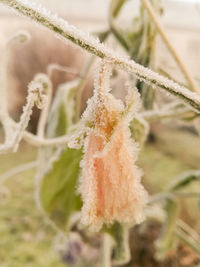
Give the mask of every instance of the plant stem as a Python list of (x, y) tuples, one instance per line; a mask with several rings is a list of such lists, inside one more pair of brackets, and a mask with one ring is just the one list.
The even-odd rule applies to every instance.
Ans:
[(95, 57), (93, 56), (91, 56), (88, 60), (84, 67), (84, 68), (81, 74), (80, 83), (77, 90), (76, 97), (76, 109), (75, 120), (76, 124), (78, 122), (80, 118), (81, 106), (81, 101), (83, 90), (86, 84), (89, 73), (92, 66), (95, 60)]
[(130, 73), (134, 73), (140, 80), (152, 85), (153, 86), (157, 86), (162, 89), (178, 97), (195, 109), (199, 114), (200, 110), (200, 95), (190, 92), (187, 88), (183, 87), (176, 83), (154, 72), (149, 69), (142, 66), (138, 64), (134, 61), (124, 57), (120, 56), (112, 50), (108, 48), (103, 44), (93, 37), (70, 25), (62, 19), (56, 16), (51, 14), (43, 8), (39, 8), (27, 1), (19, 0), (0, 0), (0, 2), (10, 7), (15, 10), (19, 13), (37, 22), (52, 31), (56, 33), (61, 39), (65, 40), (67, 39), (91, 53), (101, 58), (105, 58), (113, 64)]
[(189, 85), (194, 92), (200, 93), (200, 92), (195, 83), (189, 71), (185, 65), (170, 41), (167, 36), (164, 29), (161, 24), (158, 17), (154, 11), (152, 6), (149, 0), (142, 0), (142, 2), (148, 13), (155, 25), (158, 31), (166, 45), (169, 50), (177, 63), (179, 66), (188, 82)]
[(48, 118), (49, 111), (51, 103), (53, 92), (52, 84), (49, 78), (44, 74), (38, 75), (39, 78), (37, 79), (43, 79), (43, 87), (47, 86), (45, 87), (47, 88), (43, 88), (46, 90), (46, 103), (41, 111), (39, 118), (37, 130), (37, 136), (41, 138), (44, 138), (45, 132), (46, 123)]
[(111, 3), (112, 3), (113, 15), (114, 18), (117, 17), (122, 7), (127, 0), (119, 0), (115, 1), (117, 0), (112, 0)]
[(181, 107), (181, 108), (173, 110), (163, 109), (154, 110), (150, 111), (146, 111), (141, 114), (143, 118), (149, 121), (155, 121), (164, 119), (175, 118), (184, 118), (188, 116), (196, 116), (194, 112), (190, 109), (187, 107)]
[(102, 267), (111, 267), (111, 254), (112, 248), (111, 250), (112, 246), (111, 237), (107, 234), (105, 233), (103, 236), (103, 251), (102, 255), (103, 253), (102, 260)]
[(17, 166), (17, 167), (10, 170), (6, 172), (0, 176), (0, 185), (2, 185), (5, 181), (11, 177), (20, 173), (28, 170), (34, 168), (36, 168), (37, 164), (37, 162), (35, 161), (31, 161), (33, 162), (29, 162), (25, 164)]
[(56, 70), (57, 71), (66, 72), (66, 73), (71, 75), (80, 77), (80, 73), (75, 69), (70, 67), (60, 65), (56, 63), (51, 63), (53, 64), (49, 64), (47, 68), (47, 74), (50, 80), (52, 73), (52, 72)]
[(176, 228), (175, 232), (178, 237), (185, 243), (192, 248), (195, 252), (199, 254), (200, 252), (200, 246), (199, 241), (195, 241), (181, 229), (180, 228)]
[(198, 233), (190, 226), (182, 220), (180, 219), (178, 219), (177, 222), (177, 226), (178, 226), (186, 233), (190, 235), (193, 240), (198, 242), (199, 241), (200, 243), (200, 237)]

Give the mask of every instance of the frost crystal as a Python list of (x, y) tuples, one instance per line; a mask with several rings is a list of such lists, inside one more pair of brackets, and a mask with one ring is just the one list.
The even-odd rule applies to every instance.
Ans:
[(137, 158), (138, 150), (137, 144), (131, 140), (129, 126), (130, 114), (136, 111), (134, 107), (128, 106), (132, 101), (134, 96), (134, 106), (137, 106), (138, 96), (134, 93), (129, 93), (126, 109), (120, 100), (115, 99), (110, 92), (109, 81), (111, 70), (111, 66), (108, 62), (103, 62), (99, 70), (95, 83), (95, 88), (94, 95), (89, 102), (88, 107), (83, 115), (81, 124), (88, 121), (93, 125), (88, 132), (84, 144), (85, 155), (82, 161), (82, 173), (79, 190), (82, 196), (83, 201), (82, 216), (81, 220), (83, 224), (88, 226), (93, 230), (98, 231), (104, 223), (110, 224), (116, 221), (126, 224), (139, 223), (144, 219), (143, 209), (147, 201), (147, 194), (140, 182), (141, 178), (141, 173), (135, 164)]

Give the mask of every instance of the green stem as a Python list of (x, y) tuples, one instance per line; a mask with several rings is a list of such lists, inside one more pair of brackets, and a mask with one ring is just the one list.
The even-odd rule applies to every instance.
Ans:
[(0, 2), (10, 7), (15, 10), (19, 13), (37, 22), (50, 30), (54, 32), (63, 39), (67, 39), (91, 53), (101, 58), (105, 58), (115, 65), (126, 71), (130, 73), (134, 73), (137, 77), (139, 79), (149, 84), (154, 85), (181, 99), (195, 109), (199, 114), (200, 110), (200, 97), (198, 94), (190, 92), (187, 88), (183, 87), (176, 83), (154, 72), (149, 69), (142, 66), (138, 64), (134, 61), (120, 56), (116, 53), (110, 49), (106, 47), (97, 40), (91, 36), (89, 36), (80, 30), (70, 25), (62, 19), (52, 15), (47, 12), (46, 10), (38, 8), (27, 2), (25, 3), (21, 0), (0, 0)]
[(122, 7), (127, 0), (119, 0), (115, 1), (117, 0), (113, 0), (111, 1), (112, 11), (113, 17), (116, 18), (119, 14)]
[(149, 0), (142, 0), (142, 2), (148, 13), (155, 25), (161, 37), (172, 55), (179, 66), (182, 72), (187, 80), (189, 85), (193, 91), (199, 93), (199, 90), (192, 76), (189, 71), (189, 70), (180, 57), (176, 50), (175, 50), (173, 45), (169, 38), (167, 36), (164, 29), (161, 24), (158, 17), (151, 4)]
[(112, 32), (114, 36), (119, 42), (126, 51), (129, 52), (130, 48), (130, 44), (129, 44), (127, 39), (123, 34), (116, 26), (115, 21), (114, 19), (118, 16), (120, 11), (122, 7), (125, 3), (128, 0), (111, 0), (110, 2), (109, 13), (108, 20), (111, 32)]
[(75, 122), (78, 122), (80, 118), (81, 104), (82, 93), (87, 81), (87, 77), (94, 62), (95, 58), (94, 56), (91, 56), (87, 62), (81, 74), (81, 78), (80, 83), (77, 89), (76, 96), (76, 109), (75, 118)]

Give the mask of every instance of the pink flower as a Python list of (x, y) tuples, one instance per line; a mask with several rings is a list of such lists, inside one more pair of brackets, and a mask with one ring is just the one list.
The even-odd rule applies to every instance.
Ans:
[(141, 183), (141, 172), (135, 164), (137, 158), (138, 150), (137, 144), (131, 138), (129, 127), (130, 116), (125, 116), (122, 102), (109, 93), (109, 88), (103, 88), (108, 85), (106, 75), (110, 75), (104, 62), (101, 66), (97, 80), (95, 85), (96, 89), (92, 100), (89, 104), (87, 114), (92, 114), (94, 127), (89, 132), (84, 144), (85, 153), (82, 162), (82, 173), (79, 190), (82, 196), (83, 201), (82, 214), (82, 223), (92, 229), (98, 231), (104, 223), (111, 224), (116, 221), (130, 225), (134, 223), (141, 223), (144, 219), (144, 214), (143, 210), (147, 200), (147, 194)]
[(83, 199), (82, 218), (82, 223), (95, 230), (99, 230), (103, 223), (111, 224), (115, 221), (126, 224), (139, 223), (144, 219), (143, 209), (147, 199), (147, 195), (143, 187), (140, 182), (141, 177), (141, 173), (135, 164), (137, 150), (137, 146), (130, 138), (130, 133), (125, 121), (120, 121), (116, 127), (108, 143), (105, 142), (104, 138), (95, 131), (92, 131), (88, 137), (85, 155), (83, 161), (83, 171), (81, 181), (80, 190)]

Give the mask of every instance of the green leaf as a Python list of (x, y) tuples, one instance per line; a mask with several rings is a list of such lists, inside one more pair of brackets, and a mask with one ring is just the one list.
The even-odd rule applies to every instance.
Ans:
[(117, 222), (116, 222), (111, 226), (104, 226), (103, 231), (107, 233), (111, 236), (114, 241), (113, 252), (113, 262), (115, 265), (119, 265), (128, 263), (130, 261), (130, 257), (129, 238), (129, 228)]
[(135, 117), (131, 122), (129, 128), (130, 126), (131, 133), (131, 137), (142, 146), (145, 142), (146, 141), (149, 130), (149, 127), (147, 122), (142, 118), (138, 116), (139, 117)]
[(77, 79), (70, 82), (60, 85), (57, 91), (51, 108), (47, 126), (47, 136), (49, 137), (53, 137), (60, 136), (66, 134), (69, 127), (73, 124), (75, 115), (75, 108), (76, 94), (77, 90), (80, 85), (80, 79)]
[(82, 204), (81, 198), (76, 192), (77, 187), (77, 183), (80, 171), (80, 162), (82, 155), (82, 151), (68, 148), (62, 153), (58, 159), (54, 161), (52, 167), (44, 176), (41, 183), (40, 192), (40, 198), (42, 207), (50, 218), (59, 227), (66, 230), (68, 226), (70, 216), (76, 211), (80, 211)]
[(190, 171), (188, 172), (187, 172), (179, 176), (173, 180), (172, 181), (169, 185), (167, 189), (168, 190), (173, 191), (181, 189), (186, 186), (190, 184), (191, 182), (195, 181), (200, 178), (200, 172), (198, 171)]

